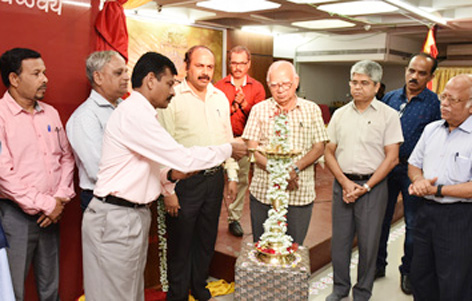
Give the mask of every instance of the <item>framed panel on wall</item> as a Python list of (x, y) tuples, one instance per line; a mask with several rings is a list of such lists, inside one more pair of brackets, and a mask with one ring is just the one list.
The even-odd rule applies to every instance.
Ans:
[(134, 18), (127, 15), (127, 23), (129, 38), (129, 59), (128, 66), (131, 70), (141, 55), (149, 51), (154, 51), (163, 54), (173, 61), (177, 69), (178, 73), (177, 78), (181, 79), (185, 77), (185, 71), (184, 56), (186, 51), (191, 47), (197, 45), (204, 45), (211, 49), (215, 56), (215, 70), (213, 80), (215, 82), (222, 78), (224, 55), (223, 41), (224, 39), (224, 30), (186, 25), (167, 23), (163, 22)]

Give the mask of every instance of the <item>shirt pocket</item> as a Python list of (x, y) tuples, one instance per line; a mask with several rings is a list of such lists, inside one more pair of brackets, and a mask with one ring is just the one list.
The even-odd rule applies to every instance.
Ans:
[(66, 140), (64, 132), (64, 128), (61, 126), (52, 126), (52, 124), (50, 128), (48, 125), (48, 140), (50, 151), (52, 154), (56, 155), (61, 154), (64, 152)]
[(452, 166), (448, 171), (448, 175), (450, 179), (457, 183), (464, 183), (469, 181), (471, 177), (470, 177), (472, 162), (470, 158), (458, 155), (456, 155), (453, 162)]

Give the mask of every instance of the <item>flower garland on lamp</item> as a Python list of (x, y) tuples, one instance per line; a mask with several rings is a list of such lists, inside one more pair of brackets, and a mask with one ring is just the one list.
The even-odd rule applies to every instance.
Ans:
[(160, 280), (161, 286), (163, 292), (168, 292), (167, 265), (167, 253), (166, 220), (166, 212), (164, 203), (163, 198), (159, 198), (157, 202), (157, 209), (158, 217), (157, 215), (158, 233), (158, 244), (159, 258)]
[(280, 265), (287, 265), (293, 264), (296, 258), (294, 254), (298, 246), (292, 242), (293, 238), (286, 234), (287, 228), (287, 222), (286, 218), (289, 196), (287, 189), (290, 169), (292, 165), (292, 157), (297, 154), (292, 149), (289, 137), (289, 122), (287, 114), (283, 111), (279, 111), (274, 114), (274, 134), (269, 143), (266, 149), (262, 151), (268, 159), (266, 168), (269, 173), (269, 181), (271, 185), (268, 190), (267, 197), (272, 202), (272, 207), (269, 211), (267, 220), (263, 223), (264, 233), (255, 245), (257, 252), (257, 258), (261, 261), (269, 264)]

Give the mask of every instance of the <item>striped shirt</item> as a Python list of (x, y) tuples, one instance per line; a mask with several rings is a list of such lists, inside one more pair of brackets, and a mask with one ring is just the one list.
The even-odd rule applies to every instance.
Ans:
[[(290, 122), (291, 143), (294, 150), (300, 150), (302, 153), (293, 159), (294, 163), (309, 152), (315, 143), (328, 141), (328, 137), (325, 128), (320, 108), (314, 102), (298, 98), (296, 106), (287, 114)], [(271, 98), (255, 105), (252, 109), (242, 137), (243, 139), (257, 141), (262, 149), (268, 145), (273, 134), (274, 118), (274, 113), (281, 109), (274, 99)], [(301, 206), (309, 204), (314, 201), (316, 195), (315, 191), (314, 174), (314, 166), (303, 169), (299, 175), (299, 189), (289, 192), (289, 205), (294, 206)], [(266, 196), (269, 185), (269, 174), (255, 165), (254, 168), (254, 175), (250, 187), (251, 194), (264, 204), (271, 204)]]

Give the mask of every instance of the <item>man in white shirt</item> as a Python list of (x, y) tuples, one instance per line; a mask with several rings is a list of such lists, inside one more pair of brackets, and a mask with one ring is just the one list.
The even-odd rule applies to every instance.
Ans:
[[(144, 300), (144, 270), (147, 256), (148, 236), (151, 219), (148, 204), (157, 199), (160, 194), (172, 196), (176, 180), (186, 177), (185, 173), (208, 168), (220, 164), (232, 154), (237, 159), (247, 154), (247, 150), (242, 143), (222, 143), (218, 146), (186, 148), (174, 140), (159, 123), (155, 108), (166, 108), (174, 95), (175, 76), (177, 72), (173, 63), (166, 57), (154, 52), (148, 52), (139, 59), (134, 68), (132, 76), (133, 93), (113, 113), (109, 119), (104, 134), (102, 153), (94, 197), (85, 211), (82, 223), (82, 238), (85, 296), (88, 301), (119, 300)], [(167, 165), (171, 168), (161, 168)]]

